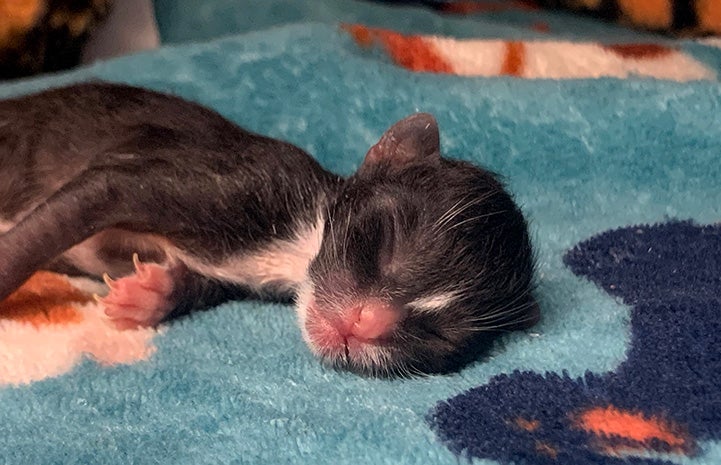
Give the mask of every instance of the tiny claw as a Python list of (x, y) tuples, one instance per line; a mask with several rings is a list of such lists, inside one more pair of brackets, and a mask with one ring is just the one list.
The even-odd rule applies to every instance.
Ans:
[(139, 257), (138, 253), (133, 253), (132, 258), (132, 259), (134, 266), (136, 275), (141, 276), (139, 277), (144, 277), (145, 273), (147, 273), (147, 269), (145, 265), (143, 264), (139, 258)]
[(95, 301), (100, 304), (103, 304), (103, 298), (96, 293), (93, 293), (92, 296)]
[(104, 273), (102, 277), (104, 282), (108, 285), (107, 286), (111, 288), (111, 289), (114, 288), (115, 281), (107, 274), (109, 273)]
[(138, 253), (133, 253), (132, 258), (133, 263), (136, 270), (139, 270), (141, 265), (142, 265), (141, 261), (140, 261)]

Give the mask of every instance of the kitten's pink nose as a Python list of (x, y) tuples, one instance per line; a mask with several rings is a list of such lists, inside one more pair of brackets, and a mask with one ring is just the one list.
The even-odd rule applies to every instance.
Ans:
[(350, 312), (346, 328), (348, 336), (352, 336), (360, 340), (374, 340), (382, 338), (389, 335), (396, 327), (403, 315), (401, 310), (386, 303), (375, 301), (369, 301), (360, 305)]

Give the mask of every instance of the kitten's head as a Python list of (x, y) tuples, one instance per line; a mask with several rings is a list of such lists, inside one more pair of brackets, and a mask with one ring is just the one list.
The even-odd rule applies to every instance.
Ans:
[(538, 308), (531, 295), (533, 259), (526, 223), (518, 207), (492, 174), (468, 163), (441, 158), (437, 123), (431, 115), (420, 113), (394, 124), (370, 150), (358, 172), (348, 179), (326, 215), (321, 248), (309, 268), (309, 284), (300, 292), (298, 308), (304, 336), (312, 351), (332, 365), (367, 375), (388, 376), (453, 371), (478, 355), (496, 333), (530, 326), (538, 320)]

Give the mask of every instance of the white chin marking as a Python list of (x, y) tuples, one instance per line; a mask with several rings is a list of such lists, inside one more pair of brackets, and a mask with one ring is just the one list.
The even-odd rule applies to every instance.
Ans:
[(453, 303), (458, 298), (458, 293), (454, 292), (446, 292), (418, 298), (406, 304), (417, 311), (427, 313), (435, 313), (443, 310)]
[(295, 309), (298, 321), (298, 324), (301, 330), (302, 336), (307, 345), (316, 356), (320, 355), (318, 349), (312, 341), (306, 327), (308, 313), (307, 309), (313, 297), (314, 291), (314, 287), (311, 281), (307, 279), (298, 286), (295, 302)]
[(386, 368), (389, 364), (389, 353), (380, 347), (374, 346), (371, 344), (364, 344), (361, 350), (356, 353), (351, 353), (351, 359), (360, 365), (369, 368), (372, 373), (377, 374), (386, 371)]

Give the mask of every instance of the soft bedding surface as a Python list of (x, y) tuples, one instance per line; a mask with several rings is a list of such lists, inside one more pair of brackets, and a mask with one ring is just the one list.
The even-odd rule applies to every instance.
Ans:
[(322, 367), (305, 348), (290, 306), (253, 301), (231, 302), (152, 329), (121, 332), (109, 329), (91, 295), (100, 284), (41, 272), (0, 306), (0, 463), (15, 464), (151, 464), (251, 463), (266, 464), (456, 464), (461, 456), (479, 464), (721, 464), (721, 85), (721, 50), (716, 42), (663, 38), (508, 1), (500, 8), (457, 10), (343, 0), (331, 2), (264, 2), (244, 10), (233, 2), (209, 1), (193, 10), (189, 0), (159, 0), (155, 8), (165, 45), (157, 50), (101, 63), (71, 73), (0, 85), (2, 98), (90, 78), (126, 82), (177, 94), (209, 106), (248, 129), (290, 141), (309, 151), (331, 170), (349, 175), (389, 124), (417, 110), (433, 113), (439, 121), (444, 155), (480, 163), (501, 174), (528, 217), (538, 257), (537, 295), (544, 316), (535, 328), (501, 337), (487, 358), (451, 375), (402, 380), (366, 379)]

